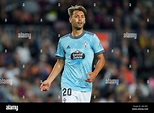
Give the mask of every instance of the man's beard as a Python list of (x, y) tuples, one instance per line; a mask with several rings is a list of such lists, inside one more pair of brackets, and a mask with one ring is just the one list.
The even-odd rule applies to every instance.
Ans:
[(82, 26), (78, 26), (77, 24), (72, 26), (74, 27), (73, 28), (77, 30), (79, 30), (83, 29), (84, 25), (84, 23)]
[(75, 27), (76, 30), (80, 30), (84, 27)]

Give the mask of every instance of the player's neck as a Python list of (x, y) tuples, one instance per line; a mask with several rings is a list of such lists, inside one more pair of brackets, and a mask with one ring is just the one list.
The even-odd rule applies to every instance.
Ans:
[(73, 37), (77, 37), (81, 35), (83, 32), (83, 28), (79, 30), (73, 29), (71, 34)]

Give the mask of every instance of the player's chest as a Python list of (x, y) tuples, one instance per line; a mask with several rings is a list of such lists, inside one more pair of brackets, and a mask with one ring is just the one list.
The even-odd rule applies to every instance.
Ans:
[(67, 51), (68, 53), (74, 51), (78, 50), (85, 51), (91, 49), (91, 46), (89, 41), (83, 40), (72, 40), (74, 41), (69, 41), (63, 45), (63, 47), (66, 53)]

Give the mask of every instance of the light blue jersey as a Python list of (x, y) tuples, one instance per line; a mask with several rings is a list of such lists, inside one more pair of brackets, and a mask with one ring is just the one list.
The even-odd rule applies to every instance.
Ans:
[(90, 32), (86, 31), (84, 31), (80, 36), (76, 37), (74, 37), (70, 34), (68, 34), (64, 36), (59, 39), (58, 46), (56, 54), (56, 57), (60, 58), (65, 60), (64, 70), (63, 70), (61, 82), (61, 87), (64, 88), (70, 88), (77, 91), (92, 91), (92, 83), (91, 83), (84, 81), (88, 78), (87, 73), (92, 71), (93, 66), (92, 66), (94, 58), (94, 55), (96, 55), (100, 54), (104, 52), (104, 49), (101, 44), (100, 41), (96, 35)]

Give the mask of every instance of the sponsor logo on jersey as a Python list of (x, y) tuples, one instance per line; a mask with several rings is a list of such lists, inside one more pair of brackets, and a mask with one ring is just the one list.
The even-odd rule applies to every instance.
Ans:
[(78, 59), (84, 59), (85, 58), (85, 54), (82, 52), (78, 50), (77, 50), (71, 54), (71, 59), (75, 60)]

